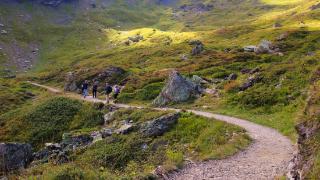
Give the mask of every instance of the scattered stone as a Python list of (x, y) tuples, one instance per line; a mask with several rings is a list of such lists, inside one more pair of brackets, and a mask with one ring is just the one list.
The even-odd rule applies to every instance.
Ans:
[(105, 125), (110, 123), (113, 119), (113, 116), (115, 112), (110, 112), (104, 115), (104, 119)]
[(249, 74), (254, 74), (261, 71), (259, 67), (257, 67), (249, 71)]
[(140, 35), (136, 35), (134, 36), (128, 37), (128, 41), (129, 40), (133, 42), (137, 43), (144, 39), (144, 37)]
[(126, 123), (123, 125), (118, 129), (114, 131), (118, 134), (126, 134), (130, 133), (133, 129), (133, 124), (130, 123)]
[(76, 77), (75, 73), (71, 72), (68, 72), (65, 79), (64, 91), (68, 91), (72, 92), (73, 91), (77, 91), (78, 89), (76, 82)]
[(245, 83), (240, 86), (239, 89), (240, 91), (244, 91), (253, 86), (253, 85), (261, 80), (261, 77), (257, 75), (253, 76), (250, 76)]
[(0, 22), (0, 27), (5, 27), (5, 25), (1, 23)]
[(190, 81), (181, 76), (177, 71), (173, 71), (169, 76), (167, 83), (160, 94), (159, 95), (153, 102), (154, 105), (159, 106), (163, 106), (171, 102), (177, 103), (186, 101), (201, 94), (201, 91), (200, 91), (198, 86)]
[(214, 88), (207, 88), (207, 90), (206, 88), (204, 92), (208, 94), (213, 95), (216, 97), (219, 97), (220, 95), (218, 90)]
[(22, 168), (26, 168), (32, 160), (32, 148), (30, 144), (12, 143), (0, 143), (0, 172), (8, 172), (14, 170), (16, 170)]
[(179, 113), (174, 113), (176, 114), (171, 114), (162, 116), (153, 120), (143, 123), (140, 128), (140, 131), (144, 136), (149, 137), (154, 137), (163, 135), (163, 134), (169, 130), (176, 124), (178, 119), (179, 119), (180, 115)]
[(100, 130), (100, 132), (102, 136), (102, 138), (105, 138), (112, 135), (112, 130), (108, 128), (103, 128), (105, 129)]
[(278, 22), (276, 22), (273, 26), (274, 28), (278, 28), (282, 27), (282, 24)]
[(102, 135), (100, 131), (95, 131), (90, 134), (90, 135), (93, 139), (93, 143), (94, 143), (103, 139)]
[(1, 30), (0, 33), (6, 35), (4, 34), (8, 34), (9, 33), (5, 30)]
[(188, 56), (186, 54), (182, 54), (181, 56), (180, 54), (180, 59), (184, 61), (185, 61), (189, 60)]
[(251, 69), (245, 68), (240, 71), (242, 74), (246, 74), (250, 73)]
[(257, 46), (251, 45), (250, 46), (246, 46), (242, 49), (246, 52), (255, 52), (257, 48)]
[(267, 40), (262, 40), (261, 42), (255, 50), (254, 52), (258, 54), (272, 53), (273, 52), (272, 50), (273, 46), (272, 42), (271, 42)]
[(198, 55), (204, 50), (204, 46), (202, 42), (199, 40), (192, 40), (187, 44), (192, 45), (194, 46), (191, 53), (192, 53), (193, 56)]
[(282, 41), (287, 39), (289, 35), (286, 31), (285, 33), (283, 33), (280, 35), (279, 36), (277, 39), (277, 41)]
[(228, 76), (228, 80), (236, 80), (238, 77), (238, 75), (234, 73), (233, 73)]
[(192, 55), (193, 56), (201, 54), (201, 53), (204, 49), (204, 48), (203, 44), (198, 44), (200, 45), (195, 45), (193, 48), (191, 53)]

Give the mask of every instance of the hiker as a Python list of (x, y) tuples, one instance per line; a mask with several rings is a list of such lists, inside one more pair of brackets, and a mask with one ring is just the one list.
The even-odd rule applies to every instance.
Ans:
[(107, 82), (105, 87), (106, 99), (106, 103), (109, 104), (110, 96), (110, 95), (112, 91), (112, 86), (110, 86)]
[(88, 97), (88, 82), (86, 79), (82, 85), (82, 94), (85, 99), (87, 95)]
[(117, 98), (120, 93), (121, 88), (119, 87), (121, 86), (115, 85), (114, 90), (113, 99), (114, 97), (114, 102), (116, 102)]
[(96, 98), (97, 98), (98, 82), (95, 82), (93, 85), (92, 94), (94, 95), (91, 97)]

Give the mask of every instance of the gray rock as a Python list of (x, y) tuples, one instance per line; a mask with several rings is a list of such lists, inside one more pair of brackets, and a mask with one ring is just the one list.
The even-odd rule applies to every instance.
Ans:
[(101, 132), (99, 131), (95, 131), (93, 132), (89, 135), (93, 138), (93, 142), (95, 142), (99, 141), (103, 139), (102, 136)]
[(108, 128), (103, 128), (105, 129), (100, 130), (100, 132), (102, 136), (102, 138), (105, 138), (112, 135), (112, 130)]
[(154, 105), (159, 106), (163, 106), (171, 102), (175, 103), (184, 102), (201, 94), (201, 91), (200, 91), (198, 86), (190, 81), (181, 76), (177, 71), (173, 71), (169, 76), (167, 83), (160, 94), (159, 95), (153, 102)]
[(133, 129), (133, 124), (130, 123), (126, 123), (123, 125), (118, 129), (114, 131), (118, 134), (126, 134), (130, 133)]
[(239, 87), (240, 91), (244, 91), (253, 86), (253, 85), (261, 80), (261, 77), (258, 75), (253, 75), (255, 76), (250, 76), (245, 83), (244, 83)]
[(200, 86), (202, 84), (207, 84), (209, 83), (200, 77), (196, 75), (193, 75), (192, 79), (191, 80), (193, 83)]
[(255, 50), (254, 52), (258, 54), (272, 53), (273, 52), (272, 47), (273, 49), (273, 45), (272, 42), (271, 42), (267, 40), (262, 40), (261, 42)]
[(228, 76), (228, 80), (236, 80), (238, 77), (238, 75), (234, 73), (233, 73)]
[(257, 48), (257, 46), (251, 45), (250, 46), (246, 46), (243, 48), (245, 52), (255, 52)]
[(26, 168), (32, 160), (32, 148), (30, 144), (12, 143), (0, 143), (0, 172), (7, 172), (12, 170), (16, 170), (22, 168)]
[(115, 112), (110, 112), (104, 115), (104, 122), (105, 124), (109, 124), (113, 119), (113, 116)]
[(140, 35), (136, 35), (134, 36), (128, 37), (128, 41), (129, 40), (136, 43), (139, 42), (144, 39), (144, 37)]
[(107, 82), (111, 84), (118, 84), (120, 79), (121, 80), (124, 76), (125, 78), (126, 71), (123, 69), (119, 67), (112, 66), (107, 68), (104, 71), (97, 74), (92, 77), (94, 77), (93, 80), (95, 82), (99, 82), (103, 83), (99, 85), (102, 87), (104, 87), (105, 83)]
[(203, 44), (198, 44), (194, 46), (191, 53), (192, 55), (193, 56), (201, 54), (201, 53), (204, 49), (204, 48)]
[(76, 84), (76, 77), (74, 73), (72, 72), (68, 72), (66, 76), (65, 81), (64, 90), (67, 91), (74, 91), (78, 90), (78, 88)]
[(277, 38), (278, 41), (282, 41), (287, 39), (289, 35), (286, 31), (284, 34), (283, 32), (280, 36), (279, 34), (279, 38), (278, 36)]
[(177, 122), (180, 116), (180, 114), (178, 113), (173, 114), (165, 115), (150, 121), (148, 121), (144, 123), (140, 126), (140, 131), (144, 136), (149, 137), (154, 137), (162, 135), (166, 132), (170, 130)]
[(0, 33), (6, 35), (4, 34), (8, 34), (9, 33), (5, 30), (1, 30)]

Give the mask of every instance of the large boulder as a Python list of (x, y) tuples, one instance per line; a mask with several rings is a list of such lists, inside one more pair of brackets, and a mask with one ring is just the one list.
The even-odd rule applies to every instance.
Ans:
[(169, 76), (167, 83), (160, 94), (159, 95), (153, 102), (154, 105), (159, 106), (163, 106), (171, 102), (176, 103), (183, 102), (188, 100), (201, 94), (201, 91), (199, 90), (199, 86), (196, 85), (189, 80), (186, 79), (180, 75), (177, 71), (173, 71)]
[(177, 122), (180, 116), (180, 114), (179, 113), (175, 113), (173, 114), (165, 115), (150, 121), (148, 121), (144, 123), (140, 126), (140, 131), (144, 136), (149, 137), (154, 137), (162, 135), (173, 127)]
[(75, 73), (71, 72), (68, 72), (65, 78), (64, 92), (65, 91), (76, 91), (78, 88), (76, 82), (76, 78)]
[(0, 143), (0, 172), (7, 172), (13, 170), (18, 170), (16, 169), (24, 168), (31, 162), (32, 158), (32, 148), (30, 144), (10, 143)]

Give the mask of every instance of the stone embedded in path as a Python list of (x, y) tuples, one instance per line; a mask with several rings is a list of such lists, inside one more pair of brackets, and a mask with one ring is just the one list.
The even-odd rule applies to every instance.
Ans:
[(201, 93), (198, 86), (193, 83), (180, 75), (177, 71), (173, 71), (169, 76), (167, 83), (160, 94), (159, 95), (153, 102), (154, 105), (159, 106), (163, 106), (169, 103), (175, 103), (184, 102), (201, 94)]
[(25, 168), (31, 162), (32, 158), (32, 148), (30, 144), (12, 143), (0, 143), (0, 172), (7, 172), (12, 170), (16, 170), (21, 168)]

